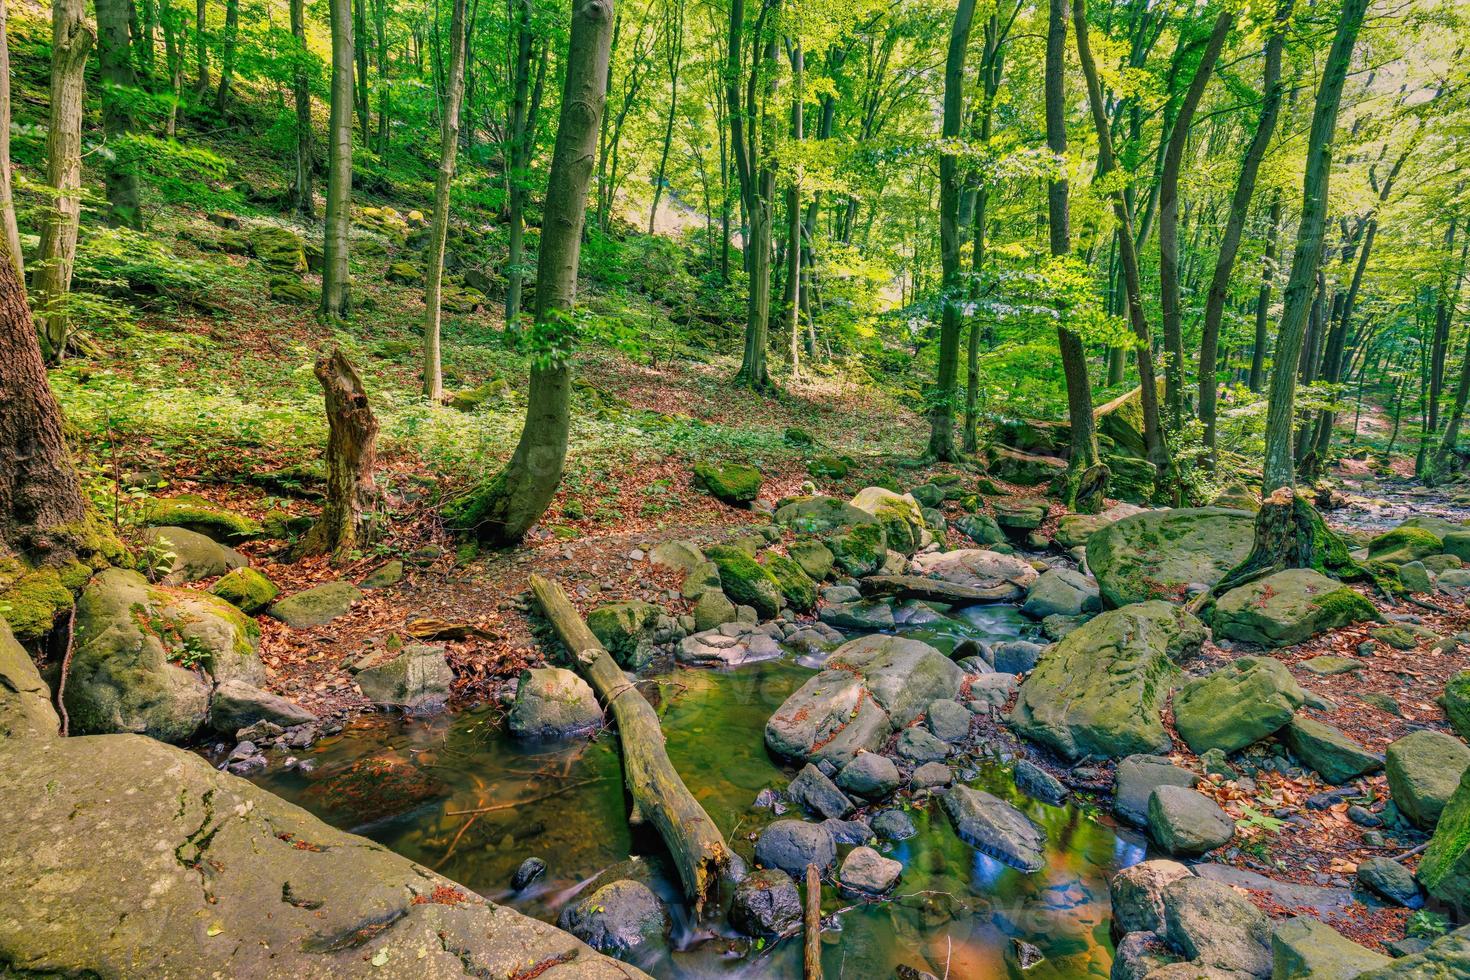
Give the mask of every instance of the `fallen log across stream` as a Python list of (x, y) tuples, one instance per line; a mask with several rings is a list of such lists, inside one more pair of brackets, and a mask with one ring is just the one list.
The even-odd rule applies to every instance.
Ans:
[(705, 901), (715, 895), (721, 873), (730, 861), (731, 853), (720, 831), (686, 787), (667, 755), (664, 738), (656, 712), (592, 633), (558, 582), (533, 573), (530, 577), (531, 588), (546, 617), (569, 652), (575, 669), (589, 684), (615, 720), (622, 750), (626, 783), (636, 816), (630, 817), (634, 822), (649, 821), (656, 827), (670, 851), (696, 918), (701, 916)]
[(1025, 587), (1009, 581), (995, 586), (983, 587), (949, 582), (917, 575), (872, 575), (859, 580), (859, 590), (865, 597), (893, 597), (904, 600), (912, 599), (947, 603), (955, 606), (1015, 601), (1025, 595)]

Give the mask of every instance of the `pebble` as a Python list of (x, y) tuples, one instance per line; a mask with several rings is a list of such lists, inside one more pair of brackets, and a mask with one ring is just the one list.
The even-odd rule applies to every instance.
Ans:
[(1347, 815), (1352, 822), (1360, 826), (1368, 828), (1380, 827), (1383, 821), (1375, 814), (1360, 805), (1355, 804), (1348, 807)]

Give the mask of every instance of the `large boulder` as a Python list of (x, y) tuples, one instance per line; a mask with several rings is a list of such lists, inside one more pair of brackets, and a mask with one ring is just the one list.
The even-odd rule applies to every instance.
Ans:
[(1463, 738), (1470, 737), (1470, 671), (1462, 671), (1454, 676), (1446, 683), (1441, 701), (1445, 714), (1454, 730)]
[(169, 498), (154, 498), (144, 501), (139, 512), (139, 522), (148, 527), (177, 527), (202, 534), (220, 542), (236, 542), (250, 539), (261, 535), (261, 526), (253, 520), (196, 495), (180, 495)]
[(1433, 836), (1416, 872), (1417, 878), (1431, 896), (1455, 908), (1463, 909), (1470, 905), (1470, 770), (1466, 771), (1441, 811)]
[(1274, 648), (1300, 643), (1320, 633), (1358, 622), (1377, 619), (1378, 615), (1372, 604), (1358, 592), (1312, 569), (1287, 569), (1227, 591), (1216, 603), (1212, 625), (1217, 636)]
[(1115, 930), (1122, 933), (1141, 931), (1162, 933), (1165, 928), (1163, 893), (1169, 884), (1192, 873), (1185, 865), (1168, 859), (1146, 860), (1119, 871), (1110, 881), (1109, 890)]
[(848, 575), (860, 577), (875, 574), (884, 567), (889, 551), (886, 542), (886, 533), (881, 523), (856, 524), (841, 532), (830, 535), (825, 542), (833, 554), (836, 567)]
[(723, 591), (734, 604), (754, 607), (761, 618), (774, 618), (785, 603), (780, 583), (770, 571), (745, 552), (734, 546), (723, 545), (707, 548), (707, 555), (718, 567)]
[(1470, 976), (1470, 926), (1464, 926), (1434, 941), (1423, 951), (1402, 957), (1383, 967), (1359, 974), (1356, 980), (1442, 980)]
[(1385, 768), (1392, 799), (1405, 818), (1423, 830), (1433, 829), (1449, 799), (1461, 782), (1461, 776), (1470, 766), (1470, 748), (1452, 736), (1429, 730), (1418, 730), (1389, 744), (1386, 754)]
[(915, 574), (955, 584), (994, 591), (996, 601), (1021, 598), (1038, 578), (1037, 571), (1021, 558), (984, 549), (961, 549), (953, 551), (924, 553), (915, 557), (912, 564)]
[(272, 604), (266, 611), (268, 615), (298, 629), (325, 625), (349, 612), (352, 606), (364, 593), (350, 582), (334, 581), (303, 590)]
[(910, 725), (935, 699), (955, 697), (963, 684), (964, 671), (935, 649), (919, 641), (872, 634), (846, 643), (831, 654), (822, 669), (782, 703), (767, 723), (764, 738), (769, 749), (778, 756), (805, 761), (827, 760), (843, 766), (861, 750), (875, 751), (893, 731)]
[(74, 976), (384, 978), (508, 977), (542, 964), (541, 980), (644, 977), (636, 968), (604, 958), (562, 931), (501, 906), (367, 839), (334, 829), (312, 815), (245, 780), (217, 771), (199, 756), (137, 735), (113, 735), (62, 739), (0, 739), (0, 799), (6, 800), (6, 846), (0, 854), (0, 886), (8, 898), (0, 924), (0, 963), (29, 974)]
[(1214, 800), (1192, 789), (1169, 785), (1160, 785), (1151, 794), (1148, 805), (1148, 829), (1155, 842), (1170, 854), (1191, 857), (1198, 856), (1230, 842), (1234, 835), (1234, 822)]
[(1300, 916), (1280, 923), (1275, 927), (1272, 938), (1273, 962), (1272, 980), (1352, 980), (1366, 971), (1390, 965), (1393, 961), (1388, 957), (1370, 950), (1346, 938), (1324, 922), (1308, 916)]
[(1101, 607), (1098, 587), (1094, 580), (1074, 569), (1056, 568), (1043, 573), (1029, 588), (1021, 610), (1028, 616), (1040, 620), (1052, 615), (1072, 616), (1099, 611)]
[(445, 656), (444, 647), (433, 644), (416, 644), (405, 647), (392, 660), (359, 671), (355, 678), (363, 694), (379, 706), (401, 708), (412, 713), (425, 713), (441, 709), (448, 700), (454, 676)]
[(1174, 696), (1175, 725), (1180, 735), (1195, 753), (1201, 754), (1215, 747), (1229, 754), (1274, 733), (1290, 722), (1295, 712), (1305, 701), (1306, 695), (1282, 663), (1269, 657), (1243, 657), (1207, 675), (1184, 684)]
[(13, 636), (7, 623), (0, 618), (0, 740), (15, 737), (47, 737), (56, 735), (60, 728), (60, 720), (52, 704), (50, 691), (29, 654)]
[(592, 689), (579, 675), (564, 668), (547, 667), (524, 670), (520, 676), (515, 697), (507, 717), (507, 728), (514, 735), (525, 738), (564, 738), (592, 731), (602, 723), (602, 713)]
[(268, 607), (279, 593), (278, 587), (262, 573), (247, 567), (238, 567), (216, 581), (209, 591), (240, 609), (247, 614), (254, 614)]
[(1114, 812), (1125, 822), (1137, 827), (1147, 826), (1149, 801), (1155, 790), (1162, 786), (1177, 786), (1191, 789), (1198, 784), (1200, 778), (1196, 773), (1173, 764), (1165, 757), (1139, 754), (1122, 759), (1117, 765), (1114, 780)]
[(1127, 503), (1119, 503), (1098, 514), (1068, 514), (1059, 518), (1054, 540), (1057, 545), (1068, 550), (1080, 546), (1085, 547), (1093, 534), (1120, 519), (1143, 512), (1143, 508)]
[(1259, 909), (1229, 885), (1195, 876), (1185, 876), (1164, 888), (1165, 936), (1168, 942), (1192, 961), (1192, 966), (1236, 971), (1263, 978), (1272, 975), (1271, 922)]
[(1020, 734), (1046, 745), (1070, 761), (1089, 756), (1110, 758), (1142, 753), (1167, 753), (1173, 745), (1159, 717), (1171, 676), (1177, 671), (1176, 664), (1198, 652), (1206, 632), (1197, 618), (1168, 603), (1152, 600), (1104, 613), (1068, 634), (1045, 654), (1020, 689), (1018, 700), (1008, 719)]
[(704, 490), (722, 502), (734, 506), (747, 506), (757, 498), (763, 481), (762, 473), (756, 467), (744, 464), (729, 464), (701, 463), (694, 467), (694, 485), (698, 488)]
[(922, 509), (911, 494), (899, 494), (885, 488), (873, 486), (859, 491), (850, 502), (853, 507), (870, 514), (880, 523), (884, 530), (888, 547), (910, 556), (919, 548), (925, 525)]
[(293, 231), (283, 227), (267, 224), (258, 224), (250, 227), (246, 233), (252, 254), (268, 269), (275, 272), (304, 273), (308, 271), (304, 240)]
[(1326, 783), (1343, 784), (1369, 773), (1376, 772), (1383, 767), (1383, 757), (1368, 751), (1334, 727), (1304, 716), (1297, 716), (1286, 728), (1287, 745), (1302, 764), (1318, 772)]
[(774, 513), (774, 520), (778, 523), (800, 533), (821, 534), (842, 530), (861, 524), (877, 524), (877, 517), (844, 501), (829, 496), (814, 495), (785, 499)]
[(1094, 409), (1094, 417), (1098, 434), (1111, 440), (1122, 454), (1138, 458), (1146, 457), (1146, 447), (1143, 434), (1143, 415), (1141, 391), (1139, 386)]
[(1027, 873), (1038, 871), (1043, 865), (1043, 850), (1047, 835), (1042, 828), (1014, 806), (986, 792), (962, 784), (951, 788), (943, 797), (943, 805), (960, 839), (993, 858)]
[(180, 527), (147, 527), (139, 536), (151, 556), (154, 566), (165, 573), (162, 580), (164, 584), (177, 585), (222, 575), (247, 563), (243, 555), (203, 534)]
[(767, 938), (780, 935), (801, 923), (803, 911), (800, 893), (790, 875), (779, 869), (755, 869), (737, 884), (732, 900), (729, 917), (732, 926), (746, 935)]
[(1368, 557), (1372, 560), (1393, 564), (1403, 564), (1423, 559), (1442, 552), (1444, 548), (1443, 539), (1432, 531), (1425, 528), (1411, 525), (1407, 523), (1374, 538), (1368, 543)]
[(214, 685), (232, 679), (259, 687), (266, 675), (258, 656), (259, 626), (227, 602), (207, 594), (151, 585), (139, 574), (121, 569), (108, 569), (92, 579), (77, 603), (74, 652), (64, 698), (74, 734), (139, 733), (170, 742), (183, 742), (199, 730), (207, 718)]
[(221, 734), (232, 735), (241, 729), (260, 721), (267, 721), (285, 728), (314, 722), (318, 719), (312, 712), (283, 697), (238, 679), (222, 681), (215, 689), (210, 700), (209, 726)]
[(1252, 544), (1255, 518), (1250, 512), (1212, 508), (1183, 508), (1171, 510), (1147, 511), (1117, 520), (1093, 534), (1087, 542), (1087, 566), (1096, 578), (1106, 605), (1117, 606), (1157, 598), (1180, 602), (1192, 586), (1211, 587), (1248, 555)]
[(655, 650), (651, 635), (654, 626), (662, 612), (659, 607), (640, 599), (606, 604), (591, 611), (586, 618), (588, 628), (622, 667), (636, 670), (645, 666), (654, 658)]
[[(817, 590), (816, 583), (796, 560), (790, 557), (772, 552), (767, 552), (762, 558), (761, 563), (777, 581), (786, 605), (799, 612), (809, 612), (817, 605)], [(821, 547), (820, 543), (811, 542)]]
[(1066, 471), (1067, 462), (1060, 457), (1028, 453), (997, 444), (990, 447), (988, 472), (996, 478), (1016, 485), (1031, 486), (1049, 482)]
[(807, 864), (816, 864), (819, 870), (825, 870), (836, 860), (836, 844), (827, 826), (790, 819), (776, 820), (762, 831), (755, 847), (755, 860), (764, 867), (777, 868), (794, 877), (804, 875)]

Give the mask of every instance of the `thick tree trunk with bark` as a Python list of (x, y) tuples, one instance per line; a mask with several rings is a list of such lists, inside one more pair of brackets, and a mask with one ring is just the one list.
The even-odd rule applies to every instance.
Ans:
[(311, 95), (305, 60), (308, 56), (305, 28), (305, 0), (290, 0), (290, 16), (292, 33), (297, 45), (292, 83), (295, 108), (296, 140), (295, 169), (292, 190), (294, 212), (302, 219), (313, 220), (315, 215), (313, 170), (315, 163), (314, 138), (311, 109)]
[(772, 228), (774, 220), (775, 168), (767, 148), (762, 145), (762, 135), (771, 133), (775, 121), (766, 117), (758, 127), (756, 88), (763, 60), (768, 77), (767, 110), (773, 100), (776, 78), (777, 48), (776, 28), (770, 23), (779, 13), (779, 0), (763, 0), (761, 13), (757, 20), (750, 68), (742, 94), (742, 52), (744, 31), (744, 0), (732, 0), (727, 51), (726, 100), (731, 122), (731, 141), (749, 233), (744, 243), (746, 269), (748, 276), (747, 312), (742, 363), (735, 382), (761, 391), (773, 388), (767, 364), (770, 313)]
[(600, 119), (604, 106), (613, 17), (613, 0), (575, 0), (570, 43), (557, 137), (548, 182), (538, 263), (534, 331), (551, 353), (533, 363), (525, 424), (514, 454), (499, 475), (450, 508), (450, 520), (484, 540), (508, 544), (518, 542), (543, 514), (559, 483), (566, 454), (570, 416), (571, 365), (569, 359), (580, 245), (584, 228), (588, 186), (595, 162)]
[(616, 723), (623, 756), (626, 787), (633, 806), (634, 822), (650, 822), (661, 835), (677, 868), (686, 898), (691, 902), (697, 920), (707, 902), (716, 897), (720, 877), (732, 858), (721, 832), (683, 782), (668, 756), (658, 715), (586, 625), (560, 584), (533, 572), (529, 582), (539, 605), (567, 650), (574, 668), (591, 686)]
[(1276, 348), (1275, 363), (1268, 402), (1263, 494), (1294, 485), (1295, 477), (1292, 441), (1297, 373), (1294, 368), (1300, 358), (1304, 329), (1314, 294), (1326, 216), (1334, 134), (1343, 86), (1368, 0), (1345, 0), (1316, 98), (1308, 146), (1301, 217)]
[(71, 556), (76, 534), (87, 518), (87, 509), (76, 470), (64, 441), (60, 408), (50, 388), (26, 294), (6, 248), (0, 267), (0, 520), (0, 545), (38, 562)]
[(349, 238), (352, 185), (352, 132), (354, 53), (354, 41), (351, 0), (330, 0), (332, 44), (332, 65), (328, 152), (328, 183), (325, 218), (321, 310), (325, 316), (347, 316), (351, 311), (349, 257)]
[(436, 180), (435, 202), (425, 272), (425, 321), (423, 339), (423, 392), (435, 404), (443, 400), (443, 389), (440, 348), (441, 312), (440, 305), (444, 255), (449, 217), (449, 197), (455, 171), (458, 146), (466, 41), (466, 0), (454, 0), (450, 33), (451, 55), (446, 101), (441, 129), (440, 163)]
[(24, 280), (24, 265), (14, 204), (10, 162), (10, 136), (11, 114), (10, 74), (7, 29), (7, 0), (0, 0), (0, 227), (8, 256), (19, 279)]
[(368, 542), (371, 530), (371, 508), (376, 495), (374, 480), (378, 426), (363, 385), (355, 369), (339, 350), (317, 361), (314, 372), (323, 389), (329, 434), (325, 458), (327, 467), (327, 496), (320, 518), (303, 539), (302, 554), (329, 554), (341, 559)]
[(141, 228), (140, 189), (133, 154), (125, 147), (116, 146), (133, 128), (133, 121), (127, 106), (131, 91), (137, 84), (132, 62), (132, 47), (129, 36), (129, 17), (133, 8), (129, 0), (101, 0), (97, 3), (98, 43), (100, 74), (103, 82), (102, 111), (104, 131), (113, 149), (103, 168), (109, 207), (107, 218), (110, 225)]
[[(1216, 357), (1219, 335), (1231, 278), (1261, 163), (1274, 133), (1284, 90), (1280, 78), (1285, 36), (1294, 0), (1280, 0), (1264, 53), (1263, 100), (1255, 131), (1246, 152), (1234, 192), (1207, 296), (1202, 328), (1199, 368), (1198, 412), (1203, 428), (1203, 441), (1213, 467), (1216, 446), (1217, 371)], [(1257, 377), (1256, 356), (1253, 352), (1252, 377)], [(1251, 388), (1258, 391), (1258, 377)], [(1264, 326), (1264, 315), (1257, 320)]]
[(33, 283), (42, 321), (41, 335), (47, 358), (56, 363), (64, 357), (71, 324), (65, 308), (73, 271), (81, 203), (81, 140), (85, 62), (95, 42), (95, 33), (86, 22), (82, 0), (57, 0), (52, 4), (53, 22), (50, 122), (47, 137), (47, 185), (55, 191), (54, 203), (47, 209), (41, 226), (39, 262), (33, 273)]
[(961, 316), (959, 305), (962, 237), (960, 226), (961, 191), (957, 157), (950, 144), (960, 136), (964, 109), (965, 63), (976, 3), (972, 0), (959, 0), (949, 42), (945, 69), (939, 166), (939, 202), (942, 311), (936, 385), (929, 413), (931, 429), (927, 452), (936, 460), (955, 460), (954, 423), (960, 340)]

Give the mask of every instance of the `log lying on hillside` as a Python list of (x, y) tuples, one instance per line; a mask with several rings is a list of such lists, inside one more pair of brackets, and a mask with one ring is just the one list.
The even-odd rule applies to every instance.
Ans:
[(707, 899), (714, 896), (720, 874), (729, 862), (731, 853), (720, 831), (686, 787), (668, 757), (657, 714), (585, 624), (559, 583), (533, 573), (530, 577), (531, 588), (545, 614), (572, 657), (574, 669), (586, 679), (615, 720), (623, 753), (625, 778), (635, 811), (656, 827), (668, 846), (697, 919)]
[(945, 603), (958, 606), (976, 604), (1013, 601), (1025, 592), (1024, 588), (1010, 582), (995, 586), (981, 587), (949, 582), (916, 575), (874, 575), (859, 580), (859, 592), (868, 597), (892, 597)]

